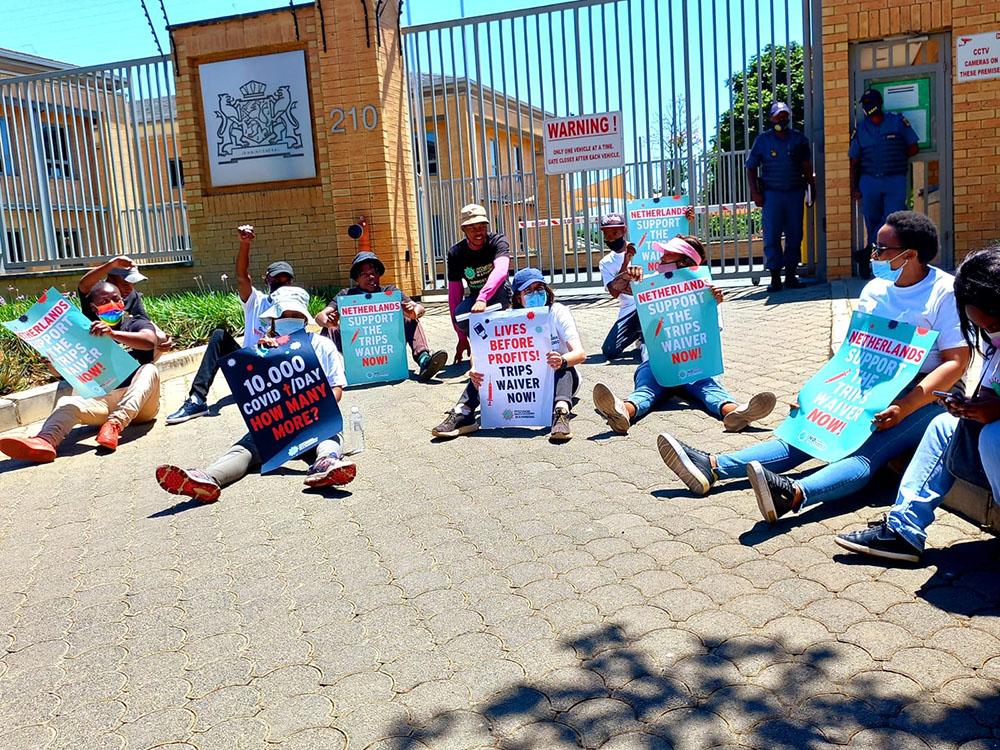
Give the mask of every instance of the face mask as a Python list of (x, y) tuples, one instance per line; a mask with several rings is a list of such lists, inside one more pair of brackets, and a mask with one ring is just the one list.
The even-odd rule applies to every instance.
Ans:
[(115, 326), (119, 324), (124, 316), (124, 308), (120, 303), (114, 302), (110, 302), (95, 308), (98, 318), (103, 322), (110, 326)]
[(885, 280), (893, 284), (899, 279), (903, 269), (910, 259), (908, 259), (897, 269), (892, 269), (891, 265), (891, 261), (871, 260), (871, 266), (872, 274), (879, 279)]
[(523, 295), (524, 308), (529, 308), (542, 307), (546, 306), (548, 299), (546, 291), (538, 290), (540, 291), (528, 292)]
[(621, 251), (626, 245), (626, 241), (624, 237), (622, 237), (615, 240), (609, 241), (605, 243), (609, 249), (615, 252)]
[(280, 336), (287, 336), (299, 331), (304, 330), (306, 323), (305, 321), (297, 318), (289, 319), (276, 319), (274, 322), (276, 334)]
[(672, 262), (668, 263), (662, 263), (658, 265), (657, 270), (660, 273), (666, 273), (674, 271), (680, 268), (680, 264), (677, 262)]

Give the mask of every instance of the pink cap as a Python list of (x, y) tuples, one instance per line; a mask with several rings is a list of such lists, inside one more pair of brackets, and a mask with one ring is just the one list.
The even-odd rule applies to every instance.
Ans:
[(665, 243), (657, 242), (652, 242), (652, 247), (661, 254), (668, 252), (684, 255), (693, 261), (695, 266), (702, 264), (702, 258), (692, 245), (677, 236)]

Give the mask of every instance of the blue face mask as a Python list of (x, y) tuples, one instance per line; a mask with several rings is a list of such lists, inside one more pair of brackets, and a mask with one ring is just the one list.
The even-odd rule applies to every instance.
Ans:
[(297, 318), (290, 318), (286, 319), (276, 319), (274, 322), (276, 334), (280, 336), (287, 336), (304, 329), (306, 324), (304, 320)]
[(902, 271), (909, 259), (907, 259), (899, 268), (893, 269), (891, 265), (892, 261), (887, 260), (883, 261), (879, 260), (871, 260), (871, 269), (874, 277), (895, 284), (901, 275)]
[(544, 290), (525, 293), (523, 296), (524, 307), (527, 308), (543, 307), (547, 305), (548, 297)]

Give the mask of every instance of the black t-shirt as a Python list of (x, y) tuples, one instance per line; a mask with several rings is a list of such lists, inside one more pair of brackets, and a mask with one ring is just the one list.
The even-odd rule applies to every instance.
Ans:
[[(149, 321), (149, 316), (146, 310), (140, 292), (134, 290), (124, 297), (122, 301), (125, 310), (127, 314), (143, 318)], [(97, 320), (97, 316), (87, 302), (86, 295), (80, 295), (81, 308), (85, 316), (92, 321)]]
[[(450, 248), (447, 255), (447, 281), (464, 281), (468, 288), (467, 297), (477, 297), (492, 271), (494, 262), (497, 257), (510, 257), (510, 247), (507, 239), (503, 233), (488, 233), (483, 248), (477, 251), (470, 250), (466, 238)], [(502, 286), (497, 290), (489, 301), (508, 305), (513, 293), (509, 281), (505, 280)]]
[[(146, 317), (138, 317), (126, 314), (120, 324), (114, 329), (119, 331), (131, 333), (136, 333), (147, 330), (156, 332), (153, 325)], [(139, 364), (139, 366), (153, 362), (155, 353), (155, 349), (145, 350), (138, 350), (127, 347), (123, 347), (129, 355), (133, 357)], [(134, 373), (117, 386), (120, 388), (128, 386), (132, 380)]]
[[(369, 292), (357, 286), (346, 288), (339, 291), (329, 306), (337, 307), (339, 299), (346, 296), (362, 294), (368, 294)], [(343, 352), (340, 329), (332, 330), (328, 328), (323, 328), (321, 334), (332, 339), (336, 345), (339, 351)], [(387, 285), (380, 285), (372, 294), (383, 292), (392, 292), (399, 291), (395, 285), (389, 284)], [(403, 304), (413, 301), (406, 294), (401, 293)]]

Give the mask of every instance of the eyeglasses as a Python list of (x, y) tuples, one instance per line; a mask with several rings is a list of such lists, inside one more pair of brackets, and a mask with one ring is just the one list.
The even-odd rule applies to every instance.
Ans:
[(907, 248), (900, 246), (886, 246), (876, 243), (872, 245), (871, 254), (871, 258), (880, 258), (885, 252), (890, 250), (903, 251), (907, 249)]

